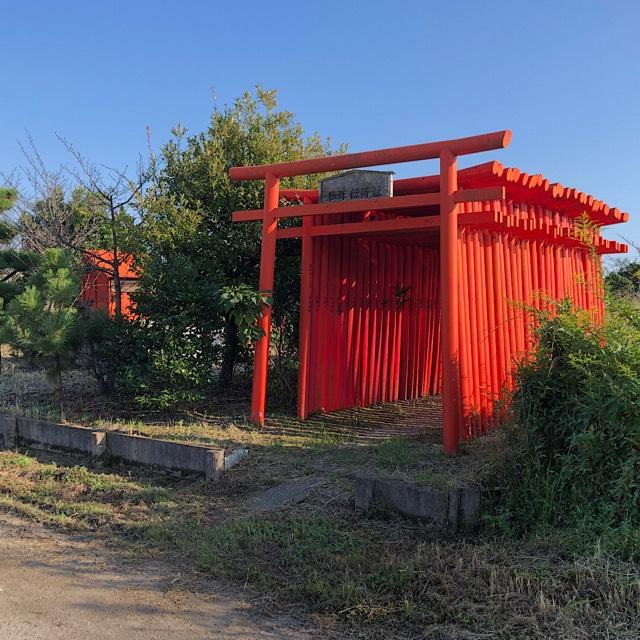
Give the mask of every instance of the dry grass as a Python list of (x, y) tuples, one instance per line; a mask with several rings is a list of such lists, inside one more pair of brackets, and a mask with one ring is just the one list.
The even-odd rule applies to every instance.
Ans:
[[(50, 417), (55, 419), (59, 417), (58, 403), (55, 394), (54, 386), (48, 376), (46, 370), (41, 367), (32, 367), (16, 357), (4, 357), (2, 363), (2, 371), (0, 375), (0, 411), (15, 413), (35, 417)], [(63, 394), (71, 406), (83, 406), (94, 401), (99, 394), (97, 382), (87, 372), (80, 370), (73, 370), (63, 373)]]
[[(353, 412), (304, 424), (285, 414), (275, 415), (267, 430), (258, 431), (246, 423), (246, 400), (241, 396), (226, 404), (218, 398), (208, 413), (164, 421), (155, 416), (123, 416), (87, 391), (74, 406), (73, 417), (86, 424), (138, 434), (229, 447), (248, 444), (252, 454), (216, 485), (153, 470), (124, 467), (102, 469), (79, 466), (84, 460), (46, 454), (0, 452), (0, 507), (57, 528), (88, 531), (118, 545), (122, 552), (176, 554), (183, 568), (250, 588), (266, 606), (293, 606), (314, 615), (333, 638), (526, 639), (633, 639), (640, 637), (640, 570), (636, 564), (617, 562), (597, 550), (587, 557), (557, 554), (550, 545), (534, 547), (486, 537), (475, 539), (439, 539), (425, 526), (383, 514), (356, 515), (352, 507), (352, 475), (373, 473), (437, 484), (480, 482), (506, 451), (500, 434), (472, 443), (456, 459), (446, 458), (430, 433), (414, 439), (359, 437), (358, 430), (380, 412)], [(303, 504), (269, 515), (256, 515), (236, 507), (260, 489), (291, 478), (311, 474), (326, 480)], [(17, 371), (0, 376), (1, 397), (18, 400), (6, 407), (50, 417), (47, 382), (42, 372)], [(400, 404), (391, 408), (391, 421), (396, 423), (415, 408)]]
[(444, 454), (441, 445), (423, 437), (371, 440), (340, 439), (300, 427), (282, 432), (258, 429), (248, 424), (229, 423), (222, 426), (210, 421), (174, 421), (170, 423), (146, 422), (139, 420), (97, 420), (82, 422), (96, 428), (226, 448), (248, 446), (253, 460), (267, 464), (267, 458), (273, 463), (293, 467), (296, 473), (315, 473), (325, 470), (339, 476), (351, 476), (355, 474), (374, 475), (447, 486), (458, 484), (480, 484), (504, 453), (505, 441), (501, 432), (463, 446), (460, 455), (453, 458)]
[(215, 486), (150, 471), (92, 470), (49, 459), (2, 451), (0, 455), (0, 507), (58, 528), (89, 531), (117, 544), (121, 552), (177, 554), (184, 571), (191, 570), (248, 587), (267, 606), (291, 606), (314, 615), (332, 636), (343, 638), (544, 638), (571, 639), (638, 638), (640, 633), (640, 571), (636, 565), (618, 563), (600, 553), (584, 559), (567, 558), (494, 540), (436, 540), (432, 531), (416, 523), (379, 514), (355, 515), (347, 494), (320, 488), (305, 504), (271, 515), (225, 518), (223, 513), (248, 491), (232, 479)]
[[(265, 428), (258, 430), (247, 421), (248, 402), (246, 393), (242, 390), (211, 398), (205, 410), (177, 417), (133, 411), (131, 407), (118, 405), (117, 399), (107, 400), (99, 396), (95, 381), (82, 371), (70, 371), (65, 374), (66, 415), (69, 422), (102, 429), (227, 448), (246, 446), (250, 448), (253, 462), (259, 467), (268, 469), (267, 477), (274, 481), (305, 473), (331, 472), (336, 475), (371, 474), (446, 486), (454, 484), (480, 483), (504, 447), (500, 433), (464, 446), (460, 457), (451, 458), (444, 455), (440, 444), (439, 415), (439, 398), (431, 398), (349, 410), (327, 415), (312, 416), (308, 421), (301, 421), (283, 410), (271, 409)], [(0, 378), (0, 410), (36, 417), (57, 418), (57, 405), (52, 386), (43, 370), (30, 369), (16, 359), (9, 359)]]

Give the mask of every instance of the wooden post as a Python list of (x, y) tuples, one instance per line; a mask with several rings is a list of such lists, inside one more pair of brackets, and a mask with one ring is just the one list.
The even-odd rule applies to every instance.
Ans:
[[(270, 296), (273, 296), (277, 221), (273, 211), (278, 208), (279, 194), (279, 178), (269, 172), (265, 178), (264, 209), (259, 284), (259, 291)], [(270, 338), (271, 316), (271, 305), (262, 305), (262, 315), (257, 324), (264, 334), (255, 342), (254, 368), (251, 407), (251, 421), (260, 426), (264, 425)]]
[[(310, 322), (311, 324), (311, 287), (313, 275), (313, 239), (311, 235), (311, 228), (313, 221), (311, 217), (305, 216), (302, 223), (301, 263), (300, 299), (299, 338), (299, 360), (298, 383), (297, 412), (299, 418), (304, 419), (308, 418), (308, 398), (307, 393), (309, 377)], [(311, 203), (310, 198), (304, 196), (303, 201), (306, 205)]]
[(458, 284), (458, 234), (457, 207), (454, 194), (457, 190), (457, 176), (456, 157), (446, 148), (440, 155), (440, 214), (441, 308), (442, 393), (443, 397), (443, 441), (444, 451), (448, 454), (454, 454), (458, 452), (461, 413), (459, 370)]

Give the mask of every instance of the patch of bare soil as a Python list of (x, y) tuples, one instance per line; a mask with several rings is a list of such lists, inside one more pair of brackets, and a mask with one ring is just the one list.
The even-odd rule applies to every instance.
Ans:
[(0, 637), (4, 640), (119, 640), (191, 640), (206, 639), (253, 640), (258, 638), (287, 639), (310, 639), (319, 636), (316, 632), (298, 620), (285, 615), (268, 616), (243, 594), (208, 583), (201, 583), (185, 578), (179, 569), (165, 562), (149, 561), (123, 562), (115, 552), (87, 537), (62, 535), (5, 514), (0, 514)]

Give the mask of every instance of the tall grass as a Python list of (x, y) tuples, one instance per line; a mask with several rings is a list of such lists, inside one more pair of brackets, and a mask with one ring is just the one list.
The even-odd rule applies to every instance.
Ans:
[(640, 558), (640, 314), (632, 302), (616, 300), (610, 303), (605, 325), (595, 325), (587, 313), (573, 310), (568, 302), (558, 303), (555, 315), (539, 314), (537, 326), (538, 346), (533, 358), (519, 367), (512, 403), (516, 451), (497, 485), (494, 524), (518, 534), (551, 535), (570, 543), (571, 548), (582, 551), (597, 544), (622, 557)]

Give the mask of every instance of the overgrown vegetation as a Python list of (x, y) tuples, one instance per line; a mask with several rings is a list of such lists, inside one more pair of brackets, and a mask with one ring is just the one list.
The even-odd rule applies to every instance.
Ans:
[[(247, 488), (235, 484), (233, 477), (214, 487), (138, 469), (127, 475), (78, 467), (8, 452), (0, 452), (0, 506), (53, 526), (69, 530), (92, 531), (116, 542), (120, 553), (147, 554), (166, 552), (177, 555), (182, 569), (195, 568), (199, 574), (239, 583), (257, 594), (265, 607), (292, 604), (315, 613), (329, 638), (480, 638), (635, 638), (640, 631), (640, 575), (636, 566), (624, 565), (600, 553), (574, 560), (534, 551), (506, 542), (439, 540), (423, 525), (378, 515), (357, 516), (343, 496), (320, 494), (300, 507), (272, 515), (237, 514), (232, 520), (221, 518)], [(258, 480), (268, 470), (273, 458), (265, 455), (254, 476)]]
[[(127, 364), (128, 349), (119, 349), (121, 357), (117, 367), (126, 380), (120, 391), (129, 391), (144, 404), (167, 408), (210, 394), (214, 384), (227, 388), (232, 382), (237, 364), (249, 361), (248, 334), (254, 327), (261, 303), (275, 295), (273, 323), (279, 349), (276, 361), (289, 363), (296, 348), (299, 258), (299, 246), (290, 242), (278, 243), (278, 266), (275, 291), (257, 292), (261, 231), (257, 224), (233, 224), (231, 215), (234, 210), (262, 208), (263, 188), (258, 181), (232, 183), (227, 172), (232, 165), (280, 162), (332, 153), (331, 147), (316, 134), (307, 136), (291, 112), (277, 109), (276, 92), (257, 88), (255, 94), (245, 93), (230, 106), (214, 111), (207, 131), (189, 136), (182, 126), (175, 127), (172, 138), (152, 161), (152, 184), (137, 204), (141, 219), (139, 260), (142, 267), (141, 289), (136, 296), (139, 315), (133, 327), (126, 327), (124, 341), (132, 339), (141, 347)], [(285, 180), (282, 186), (309, 186), (315, 179), (314, 175)]]
[[(49, 169), (30, 136), (22, 146), (26, 163), (21, 176), (27, 186), (19, 195), (11, 187), (0, 192), (2, 211), (10, 210), (0, 230), (0, 241), (11, 240), (37, 257), (52, 248), (64, 251), (80, 270), (99, 272), (109, 277), (107, 294), (115, 317), (111, 323), (101, 318), (86, 326), (88, 342), (82, 353), (104, 390), (145, 409), (171, 412), (211, 397), (218, 389), (230, 388), (239, 369), (250, 362), (251, 342), (257, 337), (255, 320), (274, 295), (273, 334), (275, 348), (271, 383), (284, 401), (291, 402), (296, 350), (299, 264), (299, 244), (289, 241), (278, 243), (278, 267), (275, 291), (257, 291), (260, 244), (260, 224), (232, 224), (232, 211), (263, 207), (260, 181), (233, 183), (227, 172), (232, 165), (281, 162), (333, 153), (331, 145), (317, 134), (307, 135), (292, 113), (278, 108), (276, 92), (257, 87), (221, 109), (215, 108), (205, 132), (189, 134), (182, 125), (175, 126), (170, 140), (138, 166), (134, 174), (91, 162), (65, 139), (58, 138), (71, 156), (71, 166)], [(121, 265), (132, 256), (140, 276), (133, 317), (123, 314)], [(308, 187), (316, 182), (316, 175), (285, 179), (281, 186)], [(0, 278), (17, 254), (0, 255)], [(19, 273), (9, 272), (5, 288), (19, 286)]]
[(583, 552), (599, 546), (622, 557), (640, 560), (640, 314), (634, 301), (619, 299), (609, 301), (607, 320), (603, 325), (594, 323), (588, 313), (574, 310), (568, 302), (559, 303), (553, 315), (537, 314), (537, 348), (531, 359), (519, 367), (512, 403), (514, 418), (514, 451), (499, 481), (495, 522), (502, 528), (515, 533), (555, 538), (570, 550)]

